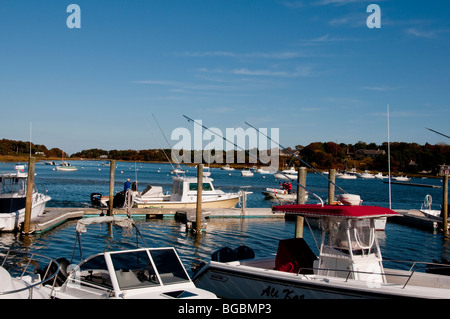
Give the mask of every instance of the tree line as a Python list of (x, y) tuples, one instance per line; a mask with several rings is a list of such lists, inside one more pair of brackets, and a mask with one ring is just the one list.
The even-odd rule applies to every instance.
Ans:
[[(280, 167), (297, 166), (304, 166), (298, 158), (317, 169), (324, 169), (335, 168), (339, 170), (351, 169), (364, 170), (374, 170), (388, 172), (388, 143), (377, 144), (373, 143), (367, 143), (359, 141), (355, 144), (351, 144), (328, 142), (313, 142), (306, 146), (299, 145), (280, 151)], [(450, 164), (450, 146), (444, 143), (420, 145), (416, 143), (396, 142), (390, 142), (391, 168), (393, 172), (406, 172), (411, 173), (426, 172), (430, 174), (435, 174), (441, 164)], [(104, 150), (95, 148), (81, 151), (68, 156), (59, 148), (48, 149), (45, 145), (31, 144), (31, 152), (38, 157), (49, 158), (60, 158), (109, 159), (128, 161), (167, 162), (171, 155), (171, 149), (123, 150)], [(0, 144), (0, 156), (26, 155), (30, 154), (30, 142), (1, 139)], [(246, 155), (244, 164), (255, 164), (253, 159)], [(236, 160), (239, 155), (239, 151), (233, 152)], [(192, 163), (194, 158), (193, 151), (191, 151)], [(225, 152), (223, 158), (226, 159)]]

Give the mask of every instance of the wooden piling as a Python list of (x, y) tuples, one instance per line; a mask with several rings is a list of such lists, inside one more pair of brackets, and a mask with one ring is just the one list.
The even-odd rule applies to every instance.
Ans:
[[(297, 204), (305, 204), (306, 190), (303, 188), (306, 187), (306, 176), (307, 174), (306, 167), (300, 167), (298, 171), (297, 182), (298, 183), (297, 188)], [(302, 185), (303, 187), (302, 187), (298, 185)]]
[(202, 207), (202, 194), (203, 174), (203, 164), (198, 164), (197, 169), (198, 167), (197, 176), (197, 195), (196, 216), (196, 224), (195, 231), (198, 233), (202, 232), (201, 231), (201, 227)]
[[(297, 204), (305, 204), (305, 200), (306, 192), (304, 187), (306, 187), (306, 176), (307, 174), (306, 167), (301, 167), (298, 169), (297, 184), (298, 182), (297, 189)], [(303, 238), (304, 217), (302, 216), (298, 216), (297, 214), (296, 218), (295, 233), (295, 237), (298, 238)], [(303, 187), (299, 186), (302, 185)]]
[(443, 195), (442, 216), (443, 228), (444, 236), (447, 237), (448, 235), (448, 183), (449, 175), (445, 175), (443, 179)]
[(107, 214), (109, 216), (113, 216), (114, 214), (114, 191), (115, 171), (115, 160), (110, 160), (110, 172), (109, 191), (109, 208)]
[(33, 198), (34, 181), (35, 169), (35, 157), (29, 157), (28, 173), (27, 186), (26, 195), (25, 218), (24, 217), (23, 233), (25, 234), (29, 234), (30, 232), (31, 215)]
[(328, 192), (328, 204), (331, 205), (332, 205), (334, 201), (335, 189), (335, 183), (336, 169), (330, 169), (329, 172)]

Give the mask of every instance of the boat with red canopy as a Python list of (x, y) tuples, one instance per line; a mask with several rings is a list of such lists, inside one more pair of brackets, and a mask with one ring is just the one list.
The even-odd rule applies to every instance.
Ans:
[[(314, 239), (318, 253), (314, 252), (303, 238), (280, 239), (276, 254), (271, 256), (246, 259), (238, 258), (232, 259), (231, 249), (214, 253), (212, 260), (200, 269), (195, 275), (193, 279), (197, 287), (210, 291), (222, 298), (236, 298), (255, 299), (266, 298), (331, 299), (354, 298), (450, 298), (450, 276), (432, 274), (423, 272), (431, 264), (415, 262), (397, 269), (385, 267), (377, 237), (375, 222), (376, 218), (396, 216), (395, 212), (387, 208), (372, 206), (299, 205), (284, 205), (273, 207), (274, 211), (306, 217), (306, 222), (310, 218), (319, 219), (318, 223), (321, 241)], [(253, 257), (251, 253), (245, 256)], [(396, 260), (396, 265), (402, 264)]]

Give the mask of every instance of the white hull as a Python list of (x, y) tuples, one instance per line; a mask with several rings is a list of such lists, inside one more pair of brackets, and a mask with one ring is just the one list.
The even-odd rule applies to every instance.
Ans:
[[(194, 281), (197, 287), (213, 292), (220, 298), (245, 299), (327, 299), (396, 298), (400, 297), (409, 298), (450, 298), (449, 290), (450, 280), (449, 276), (420, 273), (415, 273), (410, 282), (403, 288), (407, 277), (387, 276), (390, 282), (386, 283), (379, 282), (374, 274), (372, 280), (361, 280), (347, 279), (345, 275), (341, 277), (326, 276), (311, 274), (298, 274), (274, 270), (275, 260), (271, 259), (259, 259), (221, 263), (212, 261), (195, 276)], [(410, 272), (395, 270), (396, 274), (408, 276)], [(414, 282), (428, 283), (428, 287), (414, 285)], [(394, 270), (385, 269), (385, 273), (393, 273)], [(445, 287), (447, 288), (438, 288), (437, 286)]]
[(291, 174), (284, 174), (278, 173), (274, 174), (274, 176), (276, 179), (288, 180), (288, 179), (292, 180), (296, 180), (298, 178), (297, 175)]
[[(9, 213), (0, 213), (0, 231), (6, 232), (10, 232), (16, 230), (20, 224), (24, 222), (25, 216), (25, 207), (15, 212)], [(32, 219), (43, 214), (45, 209), (46, 204), (51, 198), (48, 196), (41, 194), (34, 194), (33, 204), (31, 212), (31, 219)]]
[[(134, 207), (139, 208), (168, 208), (172, 209), (191, 208), (196, 208), (197, 203), (196, 199), (188, 202), (176, 201), (141, 201), (138, 199), (134, 199)], [(202, 200), (202, 208), (234, 208), (239, 200), (239, 195), (235, 195), (227, 198), (213, 199), (210, 200), (206, 199)]]
[[(266, 188), (266, 190), (262, 192), (265, 195), (266, 199), (272, 199), (290, 201), (296, 201), (297, 199), (297, 195), (298, 194), (294, 193), (289, 194), (288, 191), (282, 189), (270, 188)], [(305, 195), (305, 200), (308, 200), (308, 194)]]
[(77, 171), (78, 169), (76, 167), (72, 166), (58, 166), (57, 165), (56, 170), (61, 171)]

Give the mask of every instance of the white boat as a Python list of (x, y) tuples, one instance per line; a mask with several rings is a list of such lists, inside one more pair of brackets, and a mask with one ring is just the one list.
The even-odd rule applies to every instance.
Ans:
[[(297, 200), (297, 193), (295, 192), (289, 193), (287, 190), (279, 188), (266, 188), (262, 193), (264, 194), (266, 199), (273, 199), (283, 201), (289, 201), (293, 202)], [(307, 201), (309, 197), (308, 192), (305, 192), (305, 201)]]
[(294, 169), (296, 168), (294, 167), (290, 167), (289, 169), (283, 170), (281, 171), (286, 174), (290, 174), (297, 175), (298, 173), (298, 171)]
[(297, 180), (298, 176), (293, 174), (289, 174), (283, 173), (285, 174), (279, 173), (275, 173), (274, 175), (275, 179), (288, 180)]
[(450, 298), (450, 276), (440, 275), (422, 272), (415, 268), (423, 266), (416, 262), (410, 270), (387, 268), (384, 265), (374, 225), (374, 218), (396, 216), (395, 212), (387, 208), (372, 206), (285, 205), (274, 207), (274, 211), (303, 216), (308, 220), (312, 218), (319, 218), (321, 227), (321, 240), (317, 256), (302, 237), (280, 241), (276, 255), (266, 257), (242, 259), (232, 254), (213, 254), (213, 259), (197, 271), (193, 279), (196, 286), (213, 292), (220, 298), (245, 299), (302, 299), (385, 298), (427, 298), (446, 299)]
[[(13, 231), (18, 229), (23, 222), (25, 217), (26, 195), (27, 191), (28, 175), (25, 171), (25, 165), (19, 164), (15, 166), (15, 172), (3, 173), (0, 174), (0, 231)], [(43, 193), (39, 193), (35, 185), (33, 185), (32, 203), (31, 214), (31, 219), (43, 214), (46, 204), (51, 198)]]
[(254, 175), (254, 173), (249, 169), (243, 169), (245, 170), (241, 170), (241, 175), (244, 177), (253, 177)]
[(367, 171), (363, 172), (365, 173), (361, 173), (359, 174), (360, 178), (367, 179), (374, 179), (375, 177), (376, 176), (372, 174)]
[(264, 169), (260, 168), (257, 168), (255, 172), (262, 174), (272, 174), (274, 173), (269, 170)]
[(76, 171), (79, 169), (75, 166), (71, 165), (71, 164), (66, 162), (62, 162), (61, 164), (56, 166), (56, 170), (61, 171)]
[[(134, 207), (139, 208), (172, 208), (176, 209), (181, 208), (195, 208), (197, 204), (197, 177), (173, 177), (172, 194), (163, 194), (161, 187), (151, 192), (134, 193), (132, 197)], [(202, 185), (202, 208), (234, 208), (238, 202), (242, 193), (240, 192), (226, 192), (214, 188), (213, 179), (208, 177), (204, 177)], [(251, 192), (246, 192), (246, 194), (251, 194)]]
[(212, 174), (211, 173), (209, 165), (208, 167), (204, 167), (203, 174), (204, 177), (208, 177)]
[(432, 196), (428, 194), (427, 194), (421, 207), (420, 212), (421, 212), (427, 216), (431, 216), (440, 217), (441, 213), (441, 210), (436, 210), (432, 209)]
[[(172, 246), (162, 248), (140, 248), (115, 251), (108, 251), (93, 255), (85, 259), (81, 256), (81, 262), (77, 265), (70, 265), (66, 277), (61, 285), (55, 287), (45, 286), (53, 298), (58, 299), (183, 299), (204, 299), (217, 298), (214, 294), (196, 287), (186, 271), (176, 251)], [(77, 235), (76, 242), (81, 243), (81, 233), (86, 232), (86, 226), (93, 223), (112, 222), (121, 227), (138, 229), (129, 217), (104, 216), (102, 217), (86, 218), (79, 220), (76, 227)]]
[(398, 181), (407, 182), (411, 180), (412, 179), (406, 176), (395, 176), (391, 178), (394, 179), (396, 181)]
[[(0, 253), (2, 262), (0, 268), (0, 299), (50, 299), (50, 293), (48, 288), (43, 288), (44, 284), (50, 285), (51, 288), (56, 281), (60, 268), (58, 262), (48, 257), (32, 252), (27, 251), (5, 250), (1, 250)], [(52, 273), (39, 270), (39, 262), (48, 265), (46, 269), (53, 268)]]
[(357, 179), (357, 176), (352, 174), (344, 173), (340, 174), (336, 174), (337, 178), (342, 179)]
[(225, 164), (227, 165), (221, 167), (221, 170), (229, 171), (233, 171), (236, 169), (231, 167), (230, 168), (229, 164)]
[(389, 177), (381, 174), (383, 173), (379, 172), (373, 176), (378, 179), (385, 179)]
[(186, 172), (186, 171), (182, 169), (180, 165), (177, 165), (172, 171), (171, 169), (171, 174), (185, 174)]

